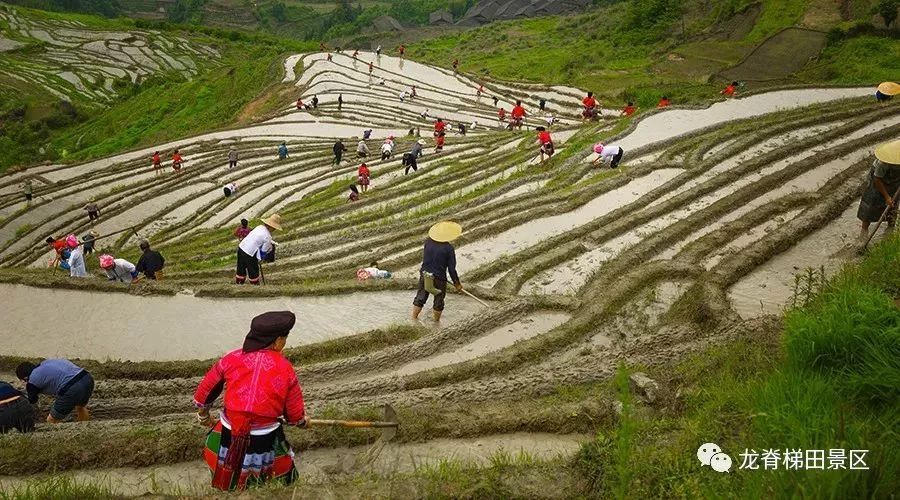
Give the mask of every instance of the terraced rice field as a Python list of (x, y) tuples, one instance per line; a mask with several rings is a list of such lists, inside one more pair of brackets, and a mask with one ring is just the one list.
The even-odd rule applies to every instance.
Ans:
[(150, 30), (110, 31), (87, 26), (79, 21), (40, 19), (18, 15), (16, 9), (5, 4), (0, 7), (0, 74), (24, 86), (37, 86), (59, 99), (71, 101), (77, 99), (102, 105), (116, 97), (124, 90), (153, 76), (178, 74), (183, 78), (190, 78), (198, 74), (199, 69), (218, 58), (220, 53), (213, 47), (181, 37)]
[[(81, 165), (36, 167), (0, 178), (0, 276), (2, 293), (17, 305), (6, 312), (9, 334), (0, 354), (81, 357), (98, 378), (93, 423), (40, 428), (33, 436), (3, 435), (3, 446), (26, 440), (43, 450), (62, 438), (83, 447), (79, 458), (53, 457), (56, 468), (101, 478), (107, 466), (139, 468), (116, 488), (138, 494), (167, 484), (204, 490), (207, 478), (197, 461), (203, 430), (191, 425), (191, 394), (210, 359), (238, 345), (253, 314), (291, 307), (301, 318), (288, 343), (312, 414), (372, 416), (381, 403), (395, 405), (404, 424), (394, 454), (431, 457), (436, 449), (465, 449), (473, 439), (485, 440), (479, 456), (504, 447), (546, 455), (571, 452), (586, 422), (614, 418), (613, 406), (573, 403), (550, 409), (537, 401), (563, 387), (609, 379), (618, 363), (657, 365), (727, 339), (755, 334), (789, 299), (794, 274), (807, 267), (833, 269), (853, 254), (854, 215), (876, 144), (900, 135), (900, 106), (874, 104), (869, 89), (787, 90), (759, 94), (701, 109), (673, 109), (648, 115), (610, 140), (626, 148), (625, 162), (616, 171), (592, 168), (589, 145), (615, 125), (612, 120), (583, 126), (576, 119), (577, 89), (486, 84), (489, 96), (476, 96), (477, 82), (434, 68), (382, 55), (370, 77), (367, 64), (374, 57), (313, 54), (291, 59), (304, 63), (296, 82), (305, 102), (317, 94), (320, 107), (307, 113), (286, 102), (283, 114), (269, 122), (159, 146), (166, 153), (179, 146), (187, 161), (185, 172), (155, 174), (146, 149)], [(131, 227), (161, 250), (168, 261), (165, 280), (125, 289), (98, 278), (74, 281), (46, 268), (45, 236), (90, 230), (81, 206), (91, 197), (102, 207), (101, 234)], [(446, 324), (398, 328), (410, 310), (423, 237), (431, 223), (445, 219), (458, 220), (466, 230), (456, 244), (460, 274), (466, 289), (492, 302), (489, 309), (455, 293), (449, 296)], [(265, 267), (266, 287), (232, 286), (235, 224), (241, 217), (256, 218), (274, 212), (283, 216), (278, 262)], [(540, 165), (533, 131), (501, 131), (494, 118), (493, 95), (507, 107), (520, 97), (531, 111), (540, 96), (563, 121), (552, 128), (559, 155)], [(358, 135), (372, 127), (373, 153), (387, 134), (399, 137), (394, 159), (369, 161), (373, 187), (356, 204), (345, 201), (358, 164), (355, 160), (332, 166), (331, 144), (342, 136), (352, 159)], [(309, 451), (311, 476), (341, 473), (339, 446), (366, 444), (375, 435), (293, 430), (288, 435), (297, 448)], [(416, 140), (405, 133), (419, 128), (429, 137), (432, 123), (419, 115), (427, 108), (431, 116), (478, 125), (465, 136), (450, 134), (443, 153), (434, 153), (431, 137), (418, 172), (404, 176), (399, 158)], [(358, 282), (354, 271), (375, 259), (396, 279)], [(100, 245), (118, 254), (136, 256), (134, 233), (125, 233)], [(35, 180), (36, 202), (26, 208), (16, 187), (26, 176)], [(59, 327), (75, 312), (86, 328), (76, 335)], [(345, 341), (352, 350), (322, 356), (313, 349)], [(0, 464), (10, 475), (34, 472), (25, 461)], [(229, 170), (225, 154), (232, 145), (241, 153), (238, 167)], [(223, 198), (220, 187), (233, 180), (241, 186), (236, 196)], [(124, 442), (133, 453), (113, 461), (108, 454)], [(418, 97), (400, 102), (397, 93), (416, 84)], [(290, 157), (279, 162), (274, 150), (285, 139)], [(374, 329), (408, 332), (395, 336), (367, 333)], [(551, 428), (564, 435), (524, 434)], [(42, 304), (39, 321), (28, 304)], [(529, 126), (543, 122), (535, 112)]]

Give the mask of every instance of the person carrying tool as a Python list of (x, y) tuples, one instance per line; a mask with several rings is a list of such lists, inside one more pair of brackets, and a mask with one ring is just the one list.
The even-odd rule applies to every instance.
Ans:
[(362, 163), (358, 169), (358, 185), (361, 187), (363, 192), (367, 192), (368, 187), (370, 183), (370, 171), (366, 164)]
[(858, 210), (857, 216), (861, 223), (860, 240), (867, 240), (869, 236), (869, 229), (872, 222), (885, 221), (891, 230), (896, 224), (898, 196), (900, 192), (900, 139), (877, 146), (875, 153), (876, 158), (868, 174), (868, 184), (862, 196)]
[(85, 278), (90, 276), (87, 271), (84, 258), (84, 250), (77, 238), (74, 234), (71, 234), (66, 237), (66, 243), (71, 252), (68, 258), (68, 264), (71, 277)]
[(554, 153), (554, 146), (549, 131), (544, 127), (537, 127), (536, 130), (538, 133), (538, 141), (540, 148), (539, 152), (541, 163), (543, 163), (545, 154), (549, 160)]
[(239, 244), (237, 251), (237, 262), (235, 280), (236, 284), (243, 285), (248, 278), (252, 285), (258, 285), (260, 281), (260, 266), (259, 261), (267, 259), (267, 254), (274, 252), (274, 244), (271, 234), (271, 230), (282, 230), (281, 219), (278, 214), (274, 214), (262, 220), (262, 224), (254, 228)]
[(71, 251), (68, 246), (65, 238), (56, 239), (52, 237), (48, 237), (45, 241), (55, 252), (55, 256), (50, 262), (49, 267), (54, 268), (58, 265), (62, 270), (69, 270), (68, 259), (71, 253)]
[(230, 146), (228, 154), (229, 168), (233, 168), (237, 166), (238, 160), (238, 153), (234, 146)]
[(240, 225), (234, 230), (234, 235), (239, 242), (245, 238), (251, 231), (249, 227), (248, 228), (249, 223), (247, 219), (240, 219)]
[(283, 141), (279, 146), (277, 152), (279, 160), (283, 160), (287, 158), (288, 156), (288, 150), (286, 144), (287, 143)]
[(590, 120), (596, 118), (598, 115), (597, 109), (599, 105), (593, 95), (593, 92), (588, 92), (586, 97), (582, 101), (583, 107), (582, 118), (586, 120)]
[[(303, 428), (307, 426), (303, 391), (291, 362), (282, 355), (289, 334), (297, 321), (294, 313), (287, 311), (274, 311), (261, 314), (253, 319), (241, 348), (232, 350), (215, 363), (201, 380), (193, 396), (193, 403), (198, 410), (197, 419), (200, 424), (211, 428), (207, 437), (203, 454), (212, 474), (212, 486), (220, 490), (242, 490), (248, 487), (272, 481), (291, 484), (297, 477), (293, 451), (285, 436), (283, 424), (294, 425)], [(209, 410), (224, 390), (224, 409), (214, 424)]]
[(34, 429), (35, 412), (26, 395), (21, 392), (8, 383), (0, 381), (0, 435), (5, 434), (14, 429), (18, 430), (21, 433), (32, 432)]
[(448, 273), (454, 285), (458, 291), (462, 291), (462, 286), (456, 270), (456, 260), (454, 247), (450, 243), (459, 237), (462, 233), (462, 227), (456, 222), (444, 221), (433, 225), (429, 230), (428, 235), (424, 243), (423, 256), (417, 292), (413, 302), (412, 319), (417, 320), (430, 294), (434, 294), (433, 305), (433, 319), (439, 322), (444, 308)]
[(49, 410), (49, 414), (46, 420), (49, 423), (58, 423), (64, 420), (75, 410), (76, 416), (76, 421), (82, 422), (91, 419), (87, 404), (94, 390), (94, 380), (91, 374), (86, 370), (65, 359), (47, 359), (36, 364), (29, 362), (21, 362), (16, 369), (16, 377), (26, 384), (26, 391), (28, 400), (32, 405), (37, 402), (39, 394), (43, 394), (57, 397)]
[(116, 281), (129, 284), (136, 280), (139, 274), (136, 269), (136, 266), (124, 259), (115, 259), (112, 255), (104, 254), (99, 257), (100, 266), (106, 273), (108, 281)]
[(139, 244), (142, 254), (136, 266), (137, 273), (143, 273), (146, 278), (156, 280), (161, 277), (161, 272), (165, 264), (165, 260), (160, 252), (152, 250), (148, 240), (144, 239)]

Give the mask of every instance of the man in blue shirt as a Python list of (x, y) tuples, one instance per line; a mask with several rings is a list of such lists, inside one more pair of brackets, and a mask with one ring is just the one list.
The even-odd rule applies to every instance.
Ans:
[(92, 394), (94, 387), (94, 380), (90, 373), (65, 359), (49, 359), (41, 362), (36, 365), (29, 362), (23, 362), (16, 369), (16, 376), (25, 383), (28, 400), (33, 404), (37, 402), (39, 393), (56, 396), (47, 418), (47, 423), (59, 423), (75, 410), (77, 421), (85, 421), (90, 419), (90, 415), (86, 405)]
[(412, 319), (417, 320), (428, 298), (430, 293), (434, 293), (433, 308), (433, 317), (435, 321), (439, 321), (444, 309), (444, 304), (448, 273), (458, 292), (463, 289), (456, 270), (455, 248), (449, 243), (461, 236), (462, 228), (458, 223), (447, 221), (434, 224), (430, 229), (424, 245), (423, 259), (417, 293), (413, 302)]

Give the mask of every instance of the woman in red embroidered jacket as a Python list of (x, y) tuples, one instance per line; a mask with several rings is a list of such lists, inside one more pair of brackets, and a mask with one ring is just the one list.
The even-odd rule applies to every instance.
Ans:
[(225, 388), (224, 409), (220, 419), (208, 433), (204, 457), (213, 474), (212, 486), (222, 490), (243, 489), (248, 485), (274, 480), (290, 483), (298, 476), (293, 460), (294, 454), (285, 436), (280, 418), (289, 424), (305, 427), (306, 423), (302, 391), (292, 365), (281, 353), (296, 319), (291, 311), (264, 313), (254, 318), (242, 348), (230, 352), (213, 365), (201, 381), (194, 395), (194, 403), (199, 408), (198, 419), (202, 424), (211, 425), (209, 408)]

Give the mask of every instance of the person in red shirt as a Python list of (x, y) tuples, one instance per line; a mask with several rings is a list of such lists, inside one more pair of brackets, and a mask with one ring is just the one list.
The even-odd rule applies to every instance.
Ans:
[(625, 116), (627, 117), (631, 116), (636, 112), (636, 108), (634, 104), (634, 103), (629, 101), (620, 114), (621, 116)]
[(510, 128), (516, 127), (521, 129), (524, 119), (526, 115), (526, 111), (522, 105), (521, 100), (517, 100), (515, 105), (512, 110), (511, 113), (512, 120), (510, 124)]
[(445, 131), (446, 125), (441, 118), (438, 118), (435, 124), (434, 137), (435, 137), (436, 145), (435, 152), (441, 152), (445, 141)]
[(665, 108), (669, 106), (670, 106), (670, 101), (668, 97), (664, 95), (658, 103), (657, 108)]
[(586, 97), (582, 101), (584, 109), (582, 115), (583, 119), (592, 119), (597, 117), (597, 107), (598, 105), (596, 100), (593, 96), (593, 92), (588, 92)]
[(234, 236), (240, 241), (244, 239), (250, 232), (249, 223), (247, 219), (241, 219), (240, 224), (234, 231)]
[(360, 200), (360, 195), (358, 189), (354, 183), (354, 185), (349, 186), (350, 192), (348, 200), (350, 202), (355, 202)]
[(299, 99), (298, 97), (296, 105), (296, 109), (299, 110), (303, 109), (304, 105), (300, 97)]
[(437, 119), (434, 125), (434, 134), (432, 134), (436, 137), (441, 133), (445, 131), (446, 125), (443, 121), (442, 118), (437, 118)]
[(175, 150), (172, 159), (172, 167), (177, 173), (181, 170), (184, 161), (178, 150)]
[(459, 62), (458, 57), (456, 60), (455, 58), (452, 64), (454, 72), (455, 74), (458, 70)]
[(501, 126), (505, 124), (506, 120), (506, 113), (507, 115), (505, 108), (500, 108), (498, 112), (498, 122), (499, 120)]
[(64, 237), (57, 240), (52, 237), (48, 237), (45, 241), (55, 252), (55, 256), (50, 262), (49, 267), (54, 268), (58, 265), (63, 269), (68, 270), (68, 265), (67, 260), (70, 253), (69, 247)]
[(161, 161), (161, 157), (159, 151), (155, 151), (152, 157), (152, 164), (155, 173), (160, 174), (162, 173), (161, 166), (162, 168)]
[(374, 73), (373, 72), (374, 67), (374, 63), (370, 61), (368, 69), (370, 74)]
[[(295, 315), (288, 311), (264, 313), (254, 318), (241, 348), (231, 351), (214, 364), (199, 383), (192, 400), (198, 409), (198, 421), (203, 425), (213, 427), (207, 436), (204, 458), (212, 472), (212, 486), (221, 490), (239, 490), (271, 480), (291, 483), (298, 477), (291, 448), (286, 439), (282, 422), (303, 427), (307, 425), (303, 393), (293, 366), (282, 354), (288, 336), (296, 321)], [(219, 421), (213, 424), (209, 409), (224, 390), (224, 410)]]
[(405, 52), (405, 47), (402, 43), (399, 47), (399, 53), (401, 60), (404, 56)]
[(366, 164), (362, 163), (358, 169), (358, 183), (364, 193), (367, 192), (368, 187), (370, 183), (370, 171)]
[(484, 94), (484, 86), (482, 85), (480, 85), (478, 89), (476, 90), (476, 94), (479, 98), (483, 92)]
[(736, 94), (736, 90), (739, 84), (737, 81), (732, 81), (731, 84), (721, 91), (720, 90), (720, 94), (729, 97), (734, 97)]
[(538, 132), (538, 142), (540, 146), (540, 161), (543, 163), (545, 159), (544, 156), (546, 155), (548, 160), (554, 153), (554, 146), (549, 131), (547, 131), (545, 127), (540, 126), (536, 129)]

